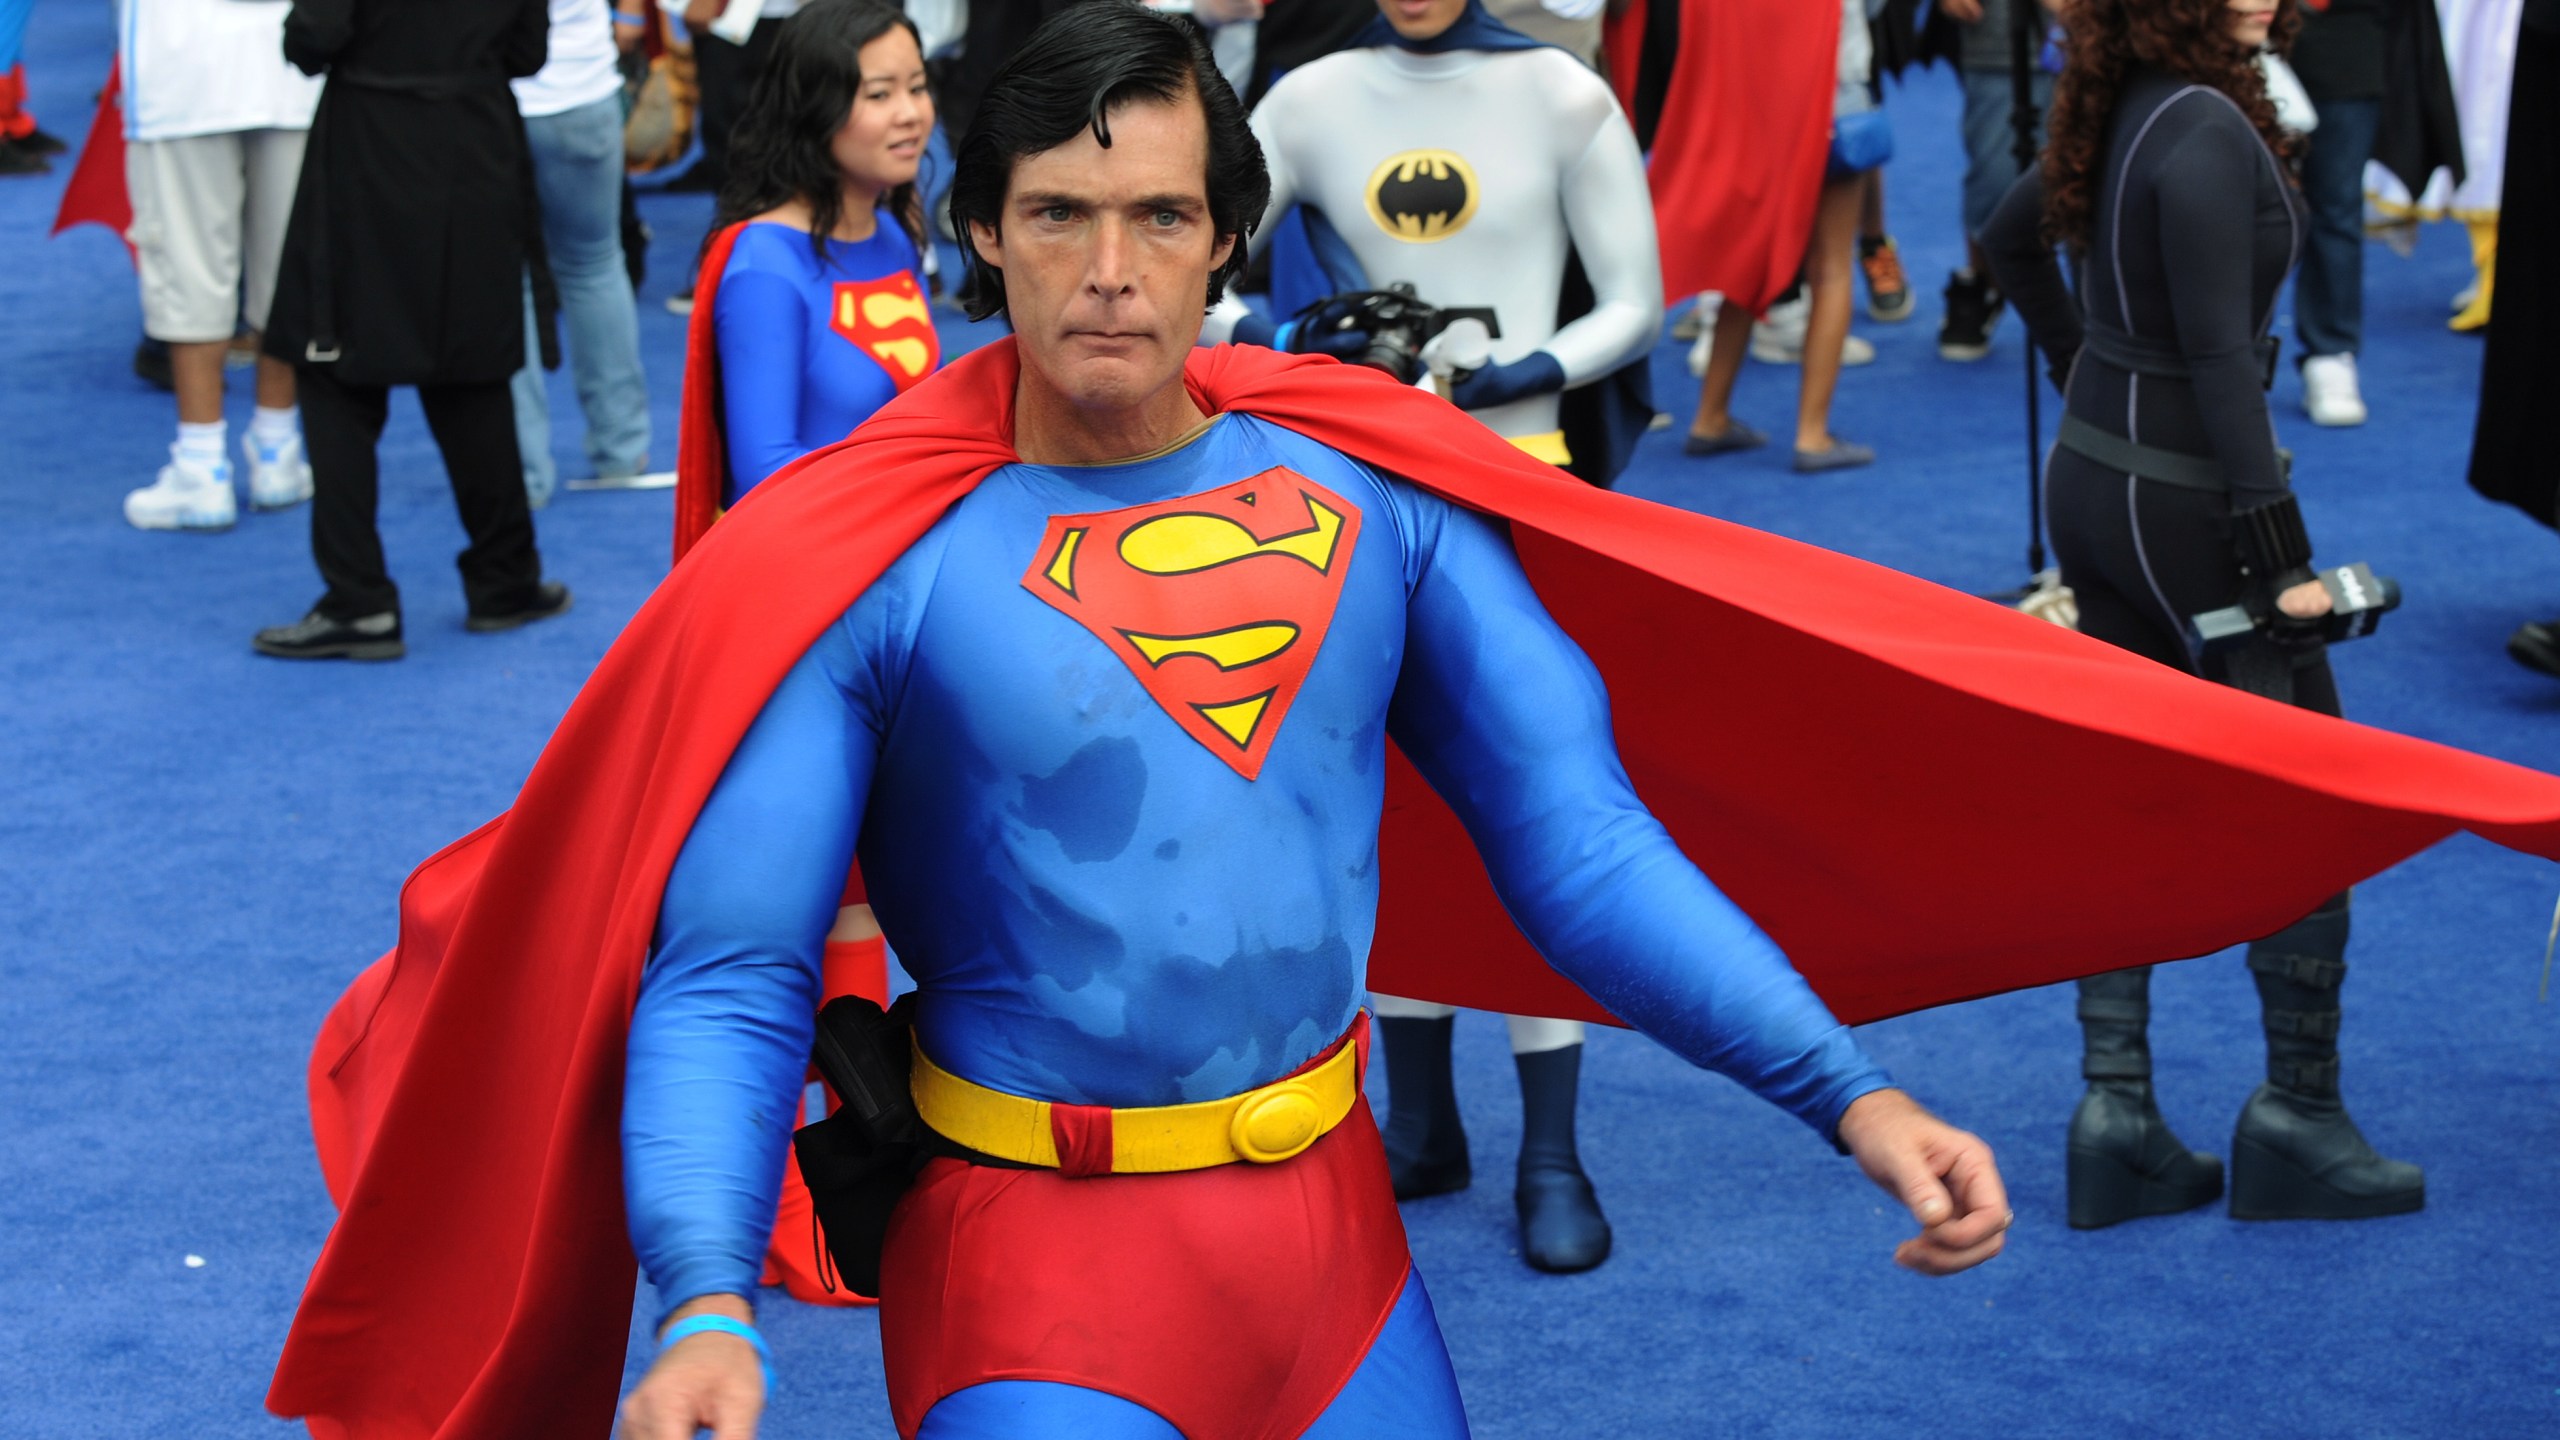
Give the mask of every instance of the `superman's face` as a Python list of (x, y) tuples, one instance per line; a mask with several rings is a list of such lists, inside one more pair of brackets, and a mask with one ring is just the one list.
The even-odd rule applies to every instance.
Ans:
[(1188, 93), (1172, 102), (1133, 101), (1108, 112), (1109, 147), (1102, 146), (1088, 127), (1053, 149), (1021, 157), (1013, 165), (999, 226), (972, 223), (972, 240), (983, 260), (1003, 271), (1005, 302), (1026, 372), (1077, 409), (1093, 413), (1134, 411), (1180, 382), (1182, 366), (1200, 331), (1208, 277), (1230, 252), (1236, 237), (1217, 234), (1206, 194), (1207, 126), (1198, 98)]

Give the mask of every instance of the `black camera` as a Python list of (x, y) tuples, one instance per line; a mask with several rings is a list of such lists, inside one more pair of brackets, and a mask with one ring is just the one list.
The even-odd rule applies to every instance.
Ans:
[(2367, 563), (2359, 562), (2317, 572), (2316, 578), (2331, 597), (2330, 613), (2304, 621), (2285, 616), (2268, 604), (2263, 611), (2249, 605), (2236, 605), (2195, 615), (2190, 619), (2206, 651), (2214, 653), (2265, 636), (2283, 641), (2336, 643), (2372, 634), (2382, 617), (2401, 604), (2402, 593), (2397, 581), (2376, 574)]
[[(1290, 349), (1326, 353), (1381, 371), (1403, 383), (1414, 383), (1423, 372), (1422, 352), (1427, 343), (1454, 321), (1471, 317), (1484, 323), (1490, 337), (1499, 338), (1500, 332), (1491, 308), (1440, 308), (1420, 299), (1412, 284), (1396, 281), (1383, 289), (1347, 292), (1320, 301), (1300, 313)], [(1362, 336), (1355, 348), (1346, 342), (1350, 339)]]

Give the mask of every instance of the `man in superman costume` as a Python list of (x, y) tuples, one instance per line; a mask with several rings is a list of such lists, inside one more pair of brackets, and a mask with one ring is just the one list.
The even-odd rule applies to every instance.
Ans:
[[(593, 1434), (621, 1373), (635, 1242), (677, 1320), (626, 1414), (634, 1437), (752, 1433), (763, 1383), (743, 1323), (809, 1038), (819, 949), (857, 845), (919, 988), (913, 1090), (928, 1121), (979, 1160), (935, 1159), (896, 1212), (883, 1261), (882, 1327), (894, 1414), (908, 1436), (1458, 1434), (1464, 1427), (1356, 1091), (1360, 965), (1374, 938), (1382, 987), (1471, 1006), (1624, 1020), (1753, 1086), (1840, 1141), (1927, 1226), (1899, 1258), (1941, 1272), (1993, 1253), (2008, 1215), (1985, 1152), (1884, 1084), (1763, 935), (1681, 855), (1698, 857), (1787, 945), (1837, 1012), (1855, 1021), (2267, 934), (2345, 884), (2465, 826), (2544, 854), (2560, 852), (2560, 780), (2241, 696), (2000, 609), (1840, 557), (1566, 481), (1429, 397), (1352, 368), (1234, 348), (1185, 353), (1260, 196), (1241, 117), (1188, 33), (1120, 5), (1085, 5), (1043, 28), (964, 144), (954, 203), (977, 248), (976, 300), (1004, 304), (1019, 333), (916, 387), (849, 440), (763, 485), (708, 533), (602, 663), (508, 814), (428, 861), (404, 890), (401, 944), (334, 1011), (313, 1058), (314, 1124), (345, 1199), (268, 1398), (327, 1438)], [(2042, 808), (2060, 793), (2114, 821), (2070, 894), (2044, 887)]]

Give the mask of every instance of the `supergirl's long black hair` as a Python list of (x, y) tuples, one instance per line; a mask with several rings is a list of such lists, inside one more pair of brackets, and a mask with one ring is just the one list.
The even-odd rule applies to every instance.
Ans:
[(986, 319), (1006, 305), (1002, 270), (983, 261), (970, 239), (972, 222), (998, 228), (1015, 160), (1060, 146), (1087, 128), (1106, 149), (1112, 142), (1107, 113), (1128, 101), (1179, 103), (1196, 94), (1207, 121), (1206, 194), (1215, 235), (1236, 240), (1232, 254), (1209, 278), (1204, 306), (1213, 304), (1247, 260), (1246, 243), (1269, 199), (1270, 183), (1264, 159), (1236, 97), (1189, 18), (1161, 15), (1130, 0), (1095, 0), (1063, 10), (1039, 27), (991, 78), (966, 136), (958, 143), (949, 209), (967, 269), (960, 300), (971, 319)]
[[(815, 0), (782, 22), (769, 57), (730, 135), (724, 180), (709, 235), (797, 199), (811, 207), (810, 242), (822, 265), (827, 259), (826, 243), (842, 217), (841, 182), (831, 149), (832, 138), (843, 127), (861, 90), (860, 50), (897, 27), (917, 37), (917, 28), (896, 5), (879, 0)], [(912, 182), (892, 188), (880, 205), (921, 249), (920, 212)]]

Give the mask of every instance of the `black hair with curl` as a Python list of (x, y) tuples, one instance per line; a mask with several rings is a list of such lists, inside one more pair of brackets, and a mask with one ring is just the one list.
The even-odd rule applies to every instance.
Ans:
[(1214, 235), (1235, 240), (1232, 254), (1210, 275), (1203, 307), (1213, 305), (1247, 260), (1247, 243), (1270, 197), (1269, 173), (1244, 111), (1191, 21), (1154, 12), (1130, 0), (1090, 0), (1061, 12), (1040, 26), (992, 77), (969, 130), (958, 146), (948, 210), (967, 266), (959, 298), (970, 319), (983, 320), (1005, 309), (1003, 272), (980, 257), (971, 238), (971, 222), (999, 229), (1013, 166), (1018, 159), (1053, 149), (1088, 128), (1101, 146), (1110, 147), (1109, 112), (1130, 102), (1177, 103), (1195, 95), (1204, 113), (1208, 136), (1205, 186)]
[[(725, 161), (727, 173), (704, 246), (729, 226), (799, 199), (811, 210), (810, 243), (821, 264), (828, 262), (826, 243), (842, 217), (842, 183), (832, 151), (832, 139), (845, 124), (862, 88), (860, 50), (898, 27), (917, 37), (917, 28), (896, 4), (880, 0), (815, 0), (782, 22), (769, 56), (731, 132)], [(880, 204), (921, 249), (924, 243), (914, 184), (891, 188)]]

